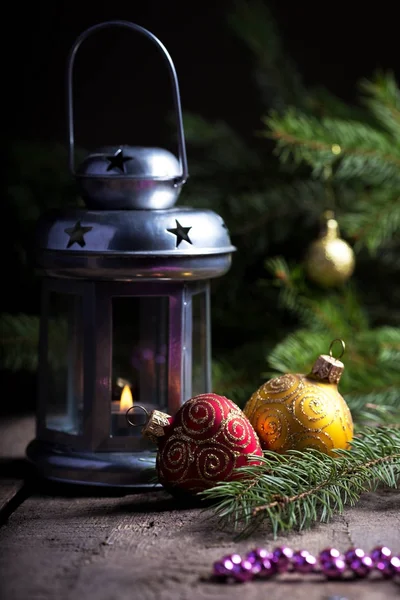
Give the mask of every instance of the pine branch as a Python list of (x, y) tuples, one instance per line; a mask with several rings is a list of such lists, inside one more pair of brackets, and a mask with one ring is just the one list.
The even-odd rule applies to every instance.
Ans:
[(396, 487), (400, 476), (400, 430), (393, 428), (366, 428), (353, 441), (351, 451), (339, 450), (335, 459), (315, 450), (303, 451), (292, 451), (284, 455), (265, 452), (260, 465), (241, 468), (242, 479), (222, 483), (200, 494), (203, 498), (215, 501), (212, 511), (218, 517), (220, 524), (246, 536), (259, 527), (263, 521), (268, 521), (275, 538), (280, 531), (309, 528), (315, 522), (328, 522), (337, 512), (341, 513), (346, 505), (355, 505), (362, 493), (376, 488), (379, 484)]
[[(20, 228), (26, 231), (30, 231), (40, 214), (45, 210), (71, 206), (83, 206), (83, 201), (77, 197), (76, 186), (68, 170), (68, 153), (66, 147), (59, 144), (44, 144), (22, 141), (18, 141), (11, 144), (9, 158), (10, 166), (7, 175), (7, 186), (6, 193), (8, 202), (20, 224)], [(82, 149), (77, 149), (77, 160), (82, 160), (85, 154)]]
[(35, 316), (23, 315), (25, 314), (15, 315), (3, 314), (0, 318), (0, 364), (2, 368), (15, 371), (21, 369), (32, 371), (36, 370), (38, 357), (37, 357), (39, 337), (39, 318)]
[[(253, 510), (253, 515), (256, 516), (261, 512), (265, 512), (279, 505), (286, 505), (301, 501), (311, 496), (315, 495), (332, 483), (331, 477), (327, 477), (326, 479), (314, 487), (303, 492), (289, 497), (287, 496), (282, 496), (266, 505), (257, 506)], [(388, 456), (384, 456), (358, 465), (356, 469), (353, 465), (351, 468), (346, 468), (342, 470), (341, 475), (343, 477), (351, 477), (355, 475), (358, 469), (368, 469), (400, 458), (400, 453), (396, 453)]]
[(280, 302), (283, 307), (296, 315), (300, 321), (301, 327), (281, 340), (267, 356), (268, 371), (263, 373), (264, 378), (271, 378), (280, 373), (295, 372), (308, 373), (318, 354), (325, 354), (331, 341), (336, 338), (344, 339), (347, 344), (346, 354), (344, 358), (345, 370), (340, 383), (340, 391), (348, 403), (356, 425), (400, 423), (400, 373), (398, 367), (400, 356), (400, 328), (392, 327), (371, 327), (366, 314), (352, 286), (348, 286), (337, 292), (330, 292), (329, 297), (322, 291), (311, 291), (304, 280), (304, 274), (300, 266), (290, 269), (282, 257), (267, 261), (268, 268), (275, 278), (275, 283), (281, 288)]
[(365, 108), (348, 104), (334, 95), (325, 88), (317, 86), (311, 89), (309, 103), (312, 114), (318, 118), (327, 117), (343, 120), (352, 121), (358, 121), (376, 127), (378, 124), (376, 118)]
[[(228, 124), (220, 120), (210, 121), (200, 116), (186, 111), (184, 115), (185, 136), (189, 144), (194, 148), (202, 150), (201, 160), (194, 163), (194, 169), (191, 169), (196, 176), (209, 174), (209, 170), (223, 172), (230, 172), (234, 169), (244, 170), (248, 171), (254, 169), (260, 168), (261, 164), (260, 158)], [(204, 155), (204, 150), (208, 151)]]
[[(327, 194), (325, 186), (321, 182), (309, 180), (305, 181), (297, 179), (290, 183), (280, 183), (280, 185), (272, 186), (256, 194), (242, 193), (237, 199), (243, 213), (243, 218), (232, 231), (233, 235), (246, 236), (251, 233), (264, 229), (266, 223), (274, 223), (278, 221), (282, 224), (275, 234), (275, 240), (285, 238), (289, 232), (285, 228), (285, 219), (301, 216), (310, 220), (316, 219), (320, 214), (321, 204), (327, 203)], [(288, 220), (288, 226), (291, 227), (292, 223)]]
[(295, 104), (300, 107), (306, 107), (308, 100), (306, 88), (302, 84), (300, 73), (284, 48), (276, 22), (268, 6), (262, 0), (242, 1), (236, 1), (235, 8), (229, 16), (229, 23), (236, 36), (241, 39), (253, 54), (256, 66), (255, 75), (256, 82), (266, 104), (269, 108), (273, 107), (279, 110), (284, 110), (287, 105)]
[(373, 190), (367, 194), (362, 194), (355, 205), (350, 208), (348, 212), (344, 213), (341, 219), (341, 227), (355, 242), (355, 249), (359, 250), (362, 246), (366, 246), (371, 253), (375, 254), (380, 247), (386, 244), (395, 238), (395, 234), (400, 230), (400, 189), (394, 190), (384, 188)]
[(380, 73), (378, 72), (372, 81), (368, 80), (363, 80), (360, 84), (360, 88), (367, 95), (363, 99), (364, 103), (370, 111), (385, 128), (390, 133), (397, 139), (400, 134), (400, 93), (393, 73)]
[(388, 381), (379, 386), (375, 386), (372, 391), (366, 387), (357, 391), (357, 393), (350, 393), (346, 394), (346, 401), (351, 410), (352, 416), (356, 426), (367, 426), (377, 422), (380, 425), (385, 425), (400, 426), (400, 409), (399, 405), (400, 389), (399, 383), (394, 383)]
[[(350, 338), (344, 359), (345, 369), (339, 387), (349, 406), (356, 425), (376, 423), (400, 423), (400, 406), (398, 400), (400, 396), (400, 374), (398, 369), (399, 351), (390, 345), (391, 332), (395, 331), (400, 337), (400, 329), (382, 327), (355, 332)], [(262, 375), (266, 378), (274, 377), (279, 373), (294, 372), (308, 373), (317, 355), (326, 353), (331, 340), (340, 337), (346, 340), (339, 329), (329, 333), (323, 330), (300, 329), (288, 336), (269, 353), (267, 360), (270, 370)]]
[(389, 135), (365, 124), (329, 118), (318, 119), (291, 108), (282, 116), (272, 112), (264, 121), (269, 130), (265, 136), (275, 139), (281, 160), (285, 162), (292, 155), (297, 163), (304, 162), (312, 166), (314, 176), (324, 178), (327, 166), (334, 169), (335, 178), (339, 180), (358, 180), (371, 185), (387, 185), (389, 181), (400, 188), (400, 149)]
[[(226, 396), (239, 405), (243, 404), (253, 392), (254, 383), (258, 378), (260, 369), (259, 360), (255, 359), (252, 366), (243, 366), (243, 355), (246, 354), (246, 348), (240, 348), (240, 356), (228, 355), (225, 350), (222, 358), (213, 360), (212, 369), (212, 374), (213, 388), (214, 392)], [(255, 352), (253, 346), (247, 350), (253, 355)]]
[[(4, 314), (0, 316), (0, 367), (14, 371), (25, 369), (29, 371), (36, 371), (38, 364), (39, 324), (39, 317), (22, 314), (16, 315)], [(54, 369), (60, 369), (64, 364), (66, 359), (68, 339), (67, 324), (66, 320), (60, 318), (58, 319), (51, 319), (49, 323), (49, 341), (48, 339), (49, 352), (48, 359)]]
[(307, 327), (312, 331), (322, 331), (329, 335), (335, 335), (340, 331), (342, 336), (349, 336), (353, 337), (354, 331), (365, 331), (369, 324), (367, 316), (351, 284), (346, 286), (339, 290), (333, 291), (327, 296), (324, 290), (320, 290), (310, 286), (306, 280), (303, 266), (299, 264), (289, 267), (283, 257), (275, 257), (264, 262), (267, 269), (273, 276), (275, 285), (280, 288), (279, 302), (282, 307), (296, 315), (303, 327)]

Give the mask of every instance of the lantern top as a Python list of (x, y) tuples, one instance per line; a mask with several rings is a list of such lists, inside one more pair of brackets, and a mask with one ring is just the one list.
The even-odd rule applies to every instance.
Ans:
[(230, 268), (232, 254), (236, 249), (231, 243), (228, 230), (222, 218), (212, 210), (184, 207), (176, 207), (164, 210), (100, 210), (72, 209), (45, 214), (39, 221), (37, 232), (38, 266), (49, 275), (65, 277), (84, 277), (108, 279), (132, 279), (138, 277), (149, 279), (205, 279), (220, 276)]
[(77, 170), (76, 177), (82, 195), (88, 208), (98, 209), (165, 209), (174, 205), (182, 188), (181, 171), (180, 163), (173, 154), (162, 148), (135, 147), (122, 145), (104, 147), (86, 157)]
[[(69, 142), (69, 158), (70, 170), (75, 177), (81, 194), (88, 208), (98, 210), (157, 209), (166, 209), (174, 205), (184, 184), (188, 177), (188, 171), (182, 114), (177, 74), (172, 60), (168, 52), (159, 39), (143, 27), (127, 21), (109, 21), (93, 26), (82, 33), (77, 39), (71, 49), (67, 69), (67, 95)], [(75, 147), (73, 89), (73, 71), (76, 54), (83, 41), (92, 34), (110, 27), (125, 28), (143, 35), (157, 46), (161, 52), (169, 72), (172, 88), (177, 129), (178, 159), (167, 150), (159, 148), (147, 148), (123, 145), (102, 148), (88, 155), (79, 167), (75, 170)]]
[[(220, 276), (229, 270), (234, 249), (231, 243), (228, 231), (222, 219), (213, 211), (173, 206), (188, 175), (187, 162), (178, 83), (174, 65), (164, 46), (154, 35), (141, 27), (127, 21), (112, 21), (96, 25), (82, 33), (73, 46), (70, 55), (67, 74), (70, 168), (77, 181), (88, 209), (74, 209), (45, 214), (39, 222), (37, 230), (37, 264), (42, 273), (53, 277), (113, 280), (155, 279), (174, 280), (201, 280)], [(75, 169), (72, 84), (75, 55), (82, 42), (91, 34), (110, 26), (124, 27), (142, 34), (156, 44), (161, 51), (168, 67), (172, 86), (176, 117), (179, 159), (165, 149), (134, 146), (106, 146), (87, 156), (79, 167)]]
[(107, 146), (99, 149), (94, 153), (84, 159), (77, 172), (78, 177), (94, 177), (111, 178), (116, 177), (122, 179), (132, 178), (144, 180), (151, 179), (156, 179), (169, 180), (178, 179), (180, 174), (180, 167), (179, 162), (173, 154), (166, 150), (161, 148), (133, 147), (125, 145), (118, 146)]

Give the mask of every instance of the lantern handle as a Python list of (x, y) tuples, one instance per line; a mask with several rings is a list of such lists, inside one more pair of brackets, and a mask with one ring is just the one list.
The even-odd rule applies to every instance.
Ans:
[(144, 28), (129, 21), (116, 20), (105, 22), (92, 26), (81, 34), (75, 42), (70, 51), (67, 69), (67, 99), (68, 121), (69, 149), (69, 167), (72, 174), (75, 175), (75, 151), (74, 128), (73, 99), (73, 70), (76, 54), (83, 41), (91, 34), (106, 28), (115, 26), (120, 27), (127, 28), (142, 34), (156, 44), (163, 54), (167, 65), (172, 85), (174, 103), (177, 126), (179, 159), (181, 171), (181, 175), (176, 178), (175, 185), (180, 185), (184, 184), (188, 177), (188, 169), (181, 104), (177, 74), (171, 57), (167, 50), (160, 40), (153, 34)]

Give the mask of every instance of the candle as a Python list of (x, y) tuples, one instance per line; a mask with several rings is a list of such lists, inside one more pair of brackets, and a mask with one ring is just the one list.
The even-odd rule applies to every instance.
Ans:
[(129, 425), (126, 419), (126, 411), (133, 406), (133, 397), (129, 385), (125, 384), (122, 390), (120, 400), (112, 401), (111, 411), (112, 413), (112, 431), (113, 435), (130, 435), (131, 433)]
[[(134, 404), (132, 393), (129, 385), (125, 384), (122, 390), (120, 400), (112, 401), (111, 405), (112, 419), (112, 436), (141, 436), (141, 432), (142, 426), (134, 427), (129, 424), (126, 417), (126, 413)], [(131, 415), (131, 419), (137, 420), (138, 424), (144, 424), (146, 418), (144, 414), (139, 414)], [(157, 407), (152, 405), (140, 403), (140, 406), (145, 408), (149, 413)]]
[(120, 412), (126, 413), (127, 410), (133, 406), (133, 399), (131, 391), (129, 385), (124, 385), (123, 389), (121, 393), (120, 404), (120, 409), (119, 407)]

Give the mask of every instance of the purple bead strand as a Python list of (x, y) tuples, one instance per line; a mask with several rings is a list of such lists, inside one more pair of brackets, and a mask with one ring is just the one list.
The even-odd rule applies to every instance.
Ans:
[(303, 574), (308, 574), (314, 572), (317, 565), (317, 559), (306, 550), (301, 550), (294, 553), (292, 561), (293, 561), (293, 571)]
[(288, 547), (284, 546), (275, 548), (272, 553), (272, 562), (275, 566), (276, 572), (282, 574), (292, 569), (293, 563), (293, 559), (294, 553), (292, 549)]
[(320, 552), (317, 559), (305, 549), (294, 552), (286, 546), (277, 547), (271, 552), (263, 548), (256, 548), (247, 553), (244, 557), (236, 553), (226, 556), (214, 563), (213, 573), (216, 578), (222, 581), (232, 580), (243, 583), (253, 579), (269, 579), (274, 576), (288, 572), (295, 572), (303, 574), (320, 573), (330, 580), (341, 579), (347, 572), (357, 578), (366, 578), (374, 570), (379, 572), (383, 578), (389, 579), (400, 576), (400, 556), (393, 556), (391, 550), (385, 546), (377, 546), (367, 555), (363, 549), (355, 547), (349, 548), (343, 556), (337, 548), (326, 548)]

